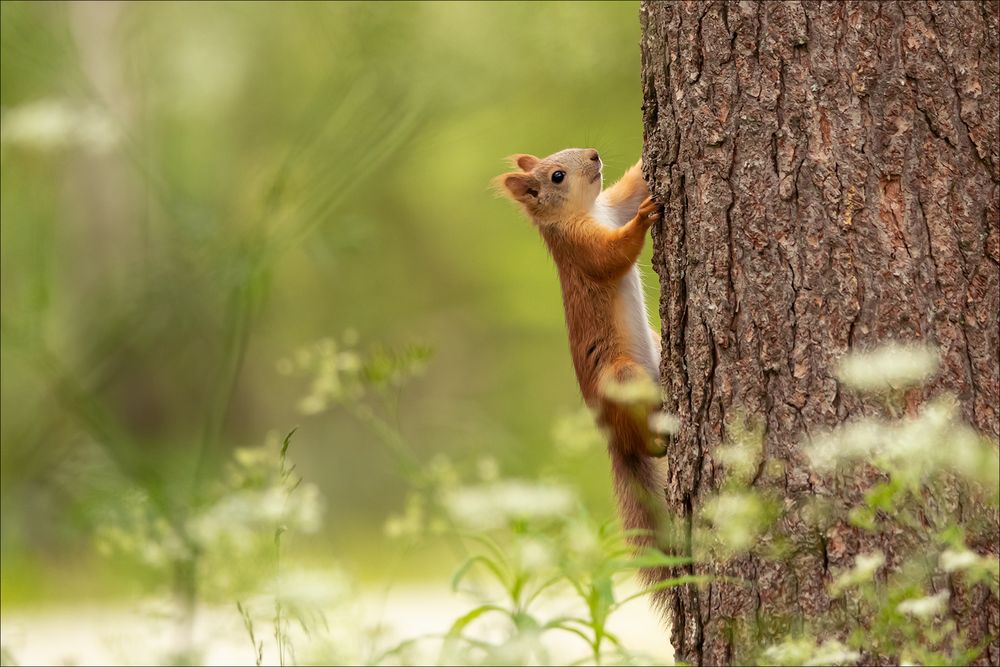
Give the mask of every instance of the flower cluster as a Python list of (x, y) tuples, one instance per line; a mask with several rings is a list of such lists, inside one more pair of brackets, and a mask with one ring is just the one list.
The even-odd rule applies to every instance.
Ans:
[(278, 372), (285, 375), (303, 373), (311, 376), (309, 393), (299, 401), (299, 410), (305, 414), (317, 414), (334, 406), (360, 401), (369, 390), (380, 391), (399, 386), (409, 379), (422, 373), (430, 356), (430, 348), (420, 345), (413, 345), (395, 349), (376, 347), (365, 353), (357, 349), (358, 333), (349, 329), (339, 340), (325, 338), (313, 344), (299, 348), (291, 357), (279, 360), (277, 367)]

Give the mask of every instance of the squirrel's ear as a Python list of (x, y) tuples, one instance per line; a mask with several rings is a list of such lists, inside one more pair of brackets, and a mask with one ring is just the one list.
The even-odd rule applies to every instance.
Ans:
[(529, 154), (515, 154), (508, 157), (513, 167), (515, 166), (526, 172), (531, 171), (540, 162), (539, 158)]
[(535, 177), (529, 174), (519, 173), (509, 173), (502, 176), (498, 179), (503, 188), (514, 200), (524, 203), (528, 203), (538, 199), (539, 191), (539, 185)]

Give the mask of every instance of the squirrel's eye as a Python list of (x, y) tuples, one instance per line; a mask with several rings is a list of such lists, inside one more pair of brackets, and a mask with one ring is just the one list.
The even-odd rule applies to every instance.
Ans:
[(551, 177), (552, 182), (556, 183), (560, 183), (564, 180), (565, 176), (565, 172), (561, 171), (554, 171)]

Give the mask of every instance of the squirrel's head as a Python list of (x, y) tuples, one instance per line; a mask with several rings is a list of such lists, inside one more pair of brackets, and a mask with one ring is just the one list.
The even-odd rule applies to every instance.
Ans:
[(602, 190), (602, 164), (597, 150), (572, 148), (560, 151), (542, 159), (526, 154), (513, 155), (509, 158), (518, 171), (503, 174), (496, 179), (496, 184), (501, 192), (520, 204), (532, 219), (539, 225), (552, 224), (570, 215), (589, 211)]

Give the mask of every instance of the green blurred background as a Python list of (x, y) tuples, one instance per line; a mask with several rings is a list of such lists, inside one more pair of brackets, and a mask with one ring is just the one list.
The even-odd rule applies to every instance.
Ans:
[[(435, 351), (424, 373), (399, 391), (397, 424), (422, 461), (442, 453), (463, 465), (491, 455), (506, 475), (533, 477), (559, 464), (552, 425), (581, 406), (568, 354), (556, 272), (536, 232), (510, 204), (495, 197), (488, 186), (511, 152), (547, 154), (568, 146), (598, 147), (612, 180), (639, 156), (642, 141), (638, 3), (3, 3), (0, 30), (3, 129), (0, 243), (2, 247), (2, 605), (119, 595), (132, 589), (115, 564), (96, 555), (92, 535), (130, 475), (182, 504), (199, 462), (210, 480), (233, 447), (259, 445), (268, 433), (298, 428), (292, 453), (300, 472), (326, 496), (325, 529), (304, 547), (317, 561), (334, 560), (364, 579), (378, 580), (393, 549), (381, 530), (387, 515), (400, 509), (406, 490), (397, 467), (364, 427), (337, 408), (309, 416), (298, 410), (307, 382), (278, 372), (279, 361), (320, 339), (357, 331), (361, 346), (427, 344)], [(605, 457), (592, 456), (570, 470), (597, 517), (614, 516)], [(419, 577), (452, 566), (418, 554), (407, 574)], [(654, 283), (647, 250), (642, 262), (650, 288)]]

